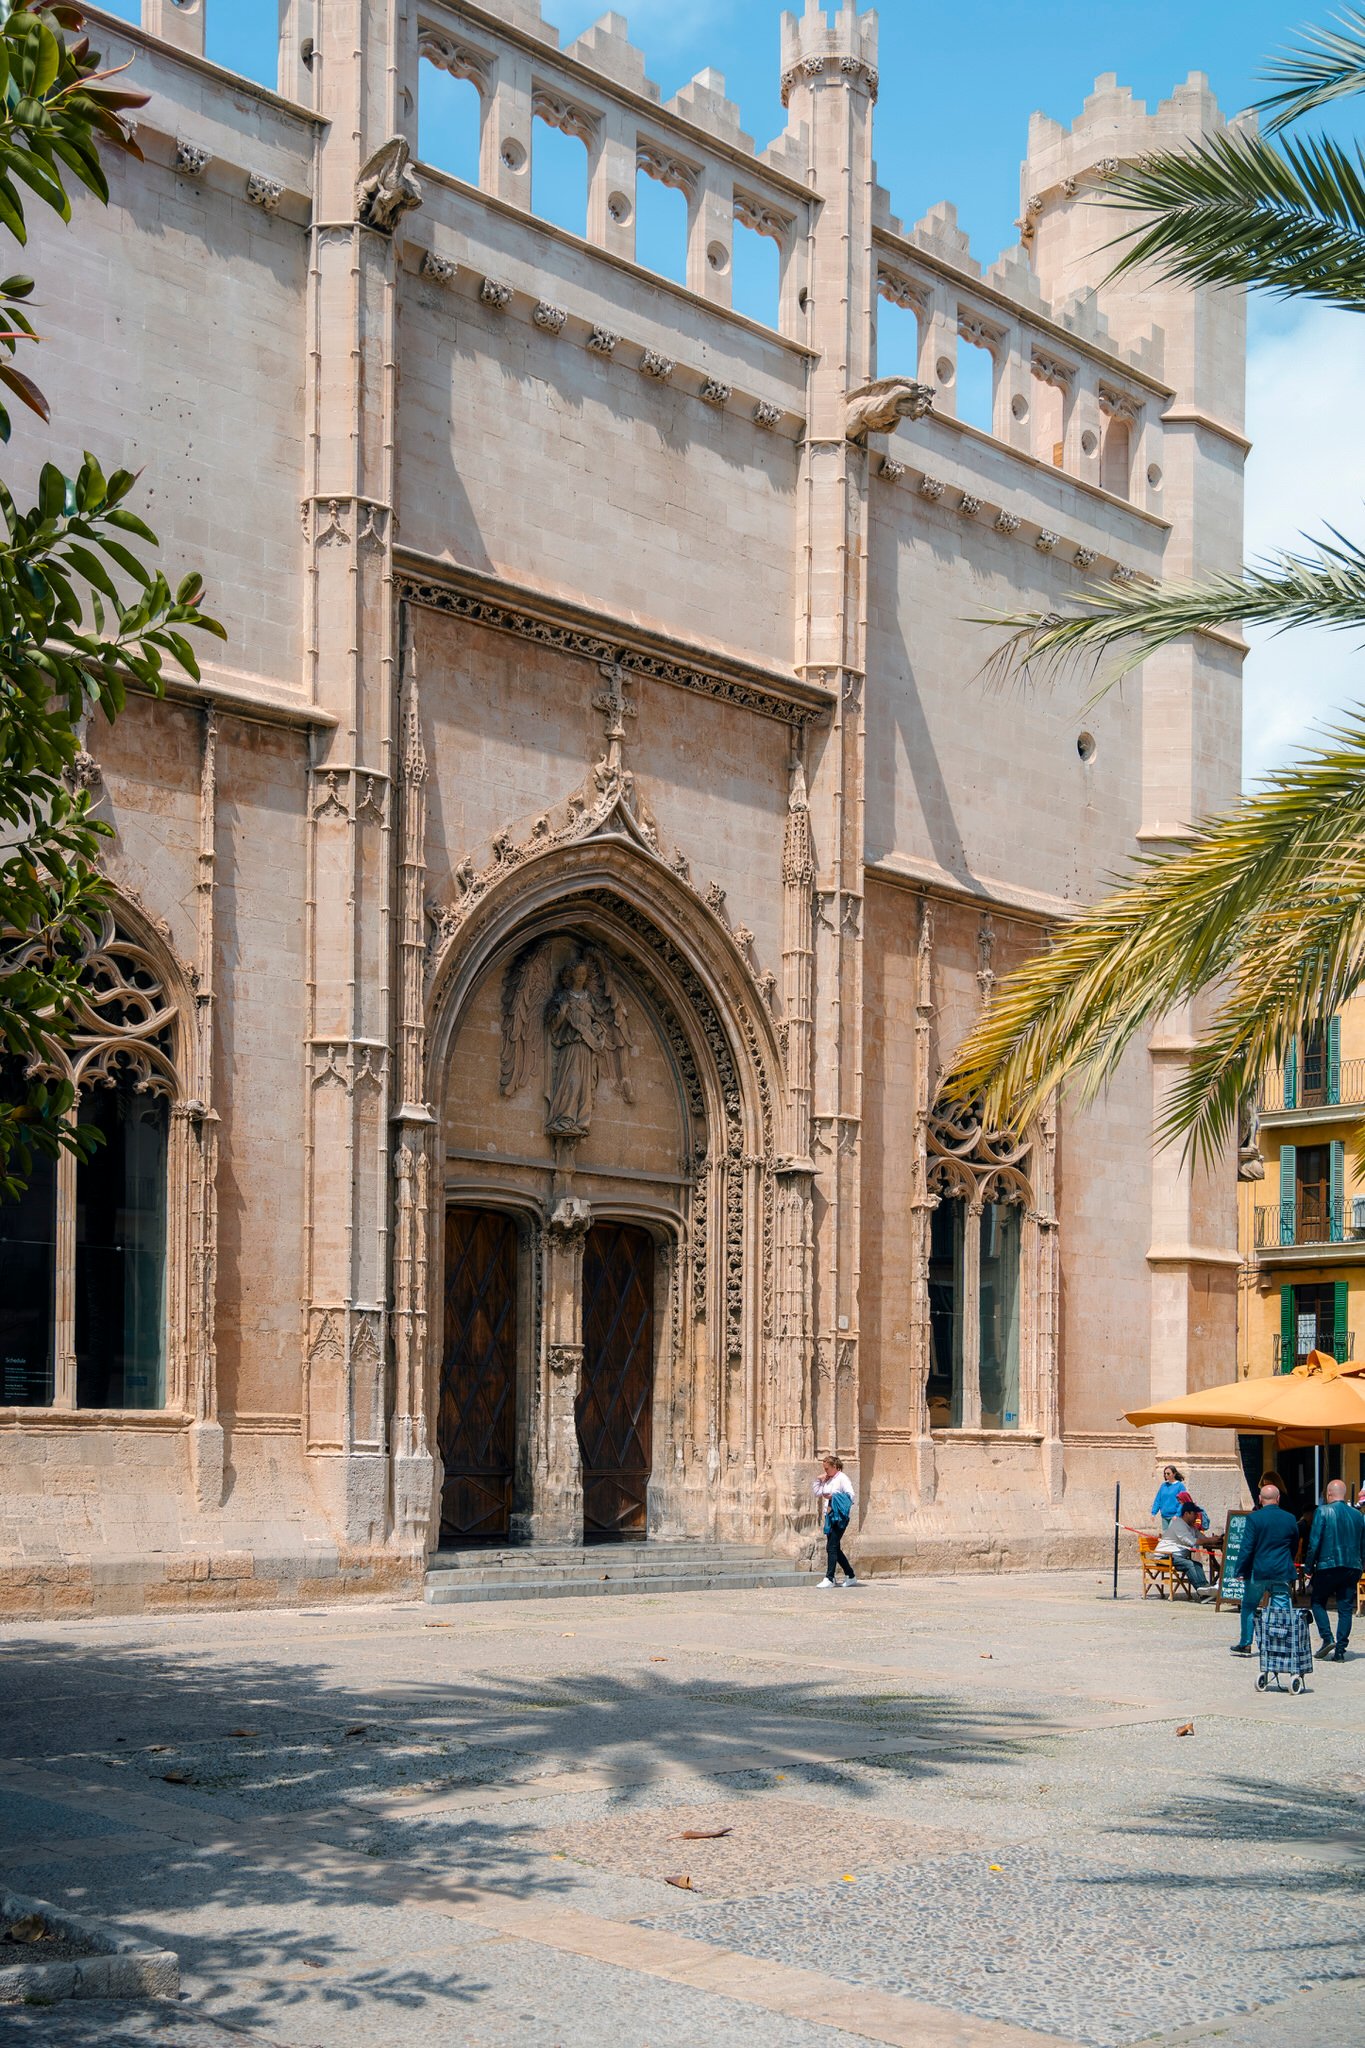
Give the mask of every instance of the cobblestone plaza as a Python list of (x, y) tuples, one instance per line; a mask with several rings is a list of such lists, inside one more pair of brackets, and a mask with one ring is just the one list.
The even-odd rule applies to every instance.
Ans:
[(449, 1613), (411, 1605), (11, 1626), (0, 1636), (0, 1869), (7, 1887), (82, 1910), (181, 1955), (179, 2006), (1, 2008), (0, 2041), (67, 2048), (158, 2042), (180, 2048), (390, 2048), (682, 2048), (849, 2048), (862, 2041), (964, 2048), (1126, 2048), (1126, 2044), (1217, 2041), (1229, 2048), (1354, 2048), (1362, 2036), (1365, 1906), (1360, 1662), (1317, 1670), (1303, 1699), (1255, 1693), (1254, 1669), (1227, 1656), (1234, 1621), (1202, 1607), (1110, 1599), (1093, 1573), (884, 1581), (833, 1595), (802, 1589), (488, 1604)]

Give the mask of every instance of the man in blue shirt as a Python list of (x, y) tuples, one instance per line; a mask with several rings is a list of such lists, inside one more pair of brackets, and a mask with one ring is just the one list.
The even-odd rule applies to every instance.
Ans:
[(1280, 1506), (1279, 1488), (1271, 1484), (1260, 1488), (1260, 1505), (1248, 1518), (1235, 1572), (1243, 1581), (1239, 1642), (1231, 1647), (1232, 1654), (1247, 1656), (1253, 1654), (1254, 1618), (1262, 1600), (1268, 1593), (1271, 1607), (1289, 1607), (1294, 1579), (1299, 1530), (1295, 1518)]
[[(1313, 1614), (1320, 1635), (1319, 1658), (1343, 1663), (1351, 1630), (1358, 1582), (1365, 1570), (1365, 1516), (1350, 1504), (1346, 1484), (1336, 1479), (1327, 1485), (1325, 1503), (1316, 1509), (1306, 1550), (1306, 1561), (1312, 1573)], [(1337, 1606), (1337, 1633), (1334, 1647), (1326, 1605), (1333, 1598)]]

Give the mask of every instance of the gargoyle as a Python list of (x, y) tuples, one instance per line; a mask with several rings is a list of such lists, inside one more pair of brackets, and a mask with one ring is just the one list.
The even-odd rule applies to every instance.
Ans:
[(361, 223), (387, 235), (393, 233), (403, 213), (421, 205), (423, 197), (422, 186), (411, 166), (409, 145), (403, 137), (394, 137), (379, 148), (363, 166), (357, 180), (356, 193), (357, 216)]
[(850, 395), (847, 402), (846, 433), (849, 442), (864, 443), (869, 432), (891, 432), (901, 419), (921, 419), (931, 408), (934, 395), (933, 387), (906, 378), (890, 377), (872, 381)]

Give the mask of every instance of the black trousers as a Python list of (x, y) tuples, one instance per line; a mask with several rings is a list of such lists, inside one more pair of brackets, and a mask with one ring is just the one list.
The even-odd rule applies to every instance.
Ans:
[(853, 1568), (844, 1554), (841, 1545), (843, 1529), (826, 1531), (827, 1562), (826, 1567), (826, 1577), (832, 1581), (835, 1577), (837, 1568), (841, 1566), (849, 1580), (855, 1577)]

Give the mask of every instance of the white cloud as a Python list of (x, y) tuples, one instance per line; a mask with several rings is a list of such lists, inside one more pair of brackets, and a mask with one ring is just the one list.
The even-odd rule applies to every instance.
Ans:
[[(1307, 306), (1290, 316), (1278, 312), (1254, 330), (1248, 364), (1248, 432), (1255, 444), (1247, 469), (1246, 548), (1248, 559), (1297, 544), (1301, 534), (1320, 535), (1328, 524), (1365, 543), (1365, 410), (1360, 403), (1361, 374), (1365, 366), (1365, 331), (1357, 316)], [(1248, 782), (1314, 740), (1316, 730), (1342, 708), (1365, 700), (1365, 652), (1353, 635), (1295, 632), (1275, 637), (1255, 635), (1245, 671), (1243, 774)]]

